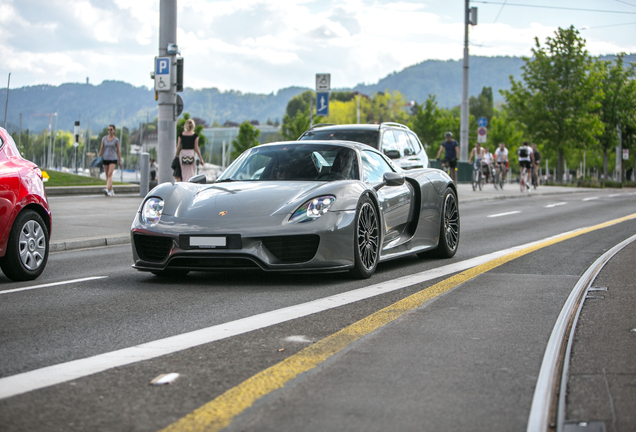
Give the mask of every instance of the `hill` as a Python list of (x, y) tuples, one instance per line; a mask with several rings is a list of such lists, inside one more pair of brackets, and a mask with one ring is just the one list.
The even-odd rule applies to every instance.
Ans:
[[(98, 85), (70, 83), (57, 86), (41, 85), (10, 89), (7, 119), (7, 127), (10, 131), (19, 129), (19, 116), (22, 112), (22, 129), (28, 128), (38, 133), (48, 126), (48, 116), (36, 116), (36, 114), (59, 112), (58, 129), (72, 130), (75, 120), (81, 117), (82, 129), (87, 128), (89, 116), (92, 130), (99, 130), (111, 123), (118, 125), (122, 124), (133, 129), (147, 118), (154, 119), (158, 113), (153, 91), (143, 86), (137, 87), (118, 81), (105, 81)], [(185, 106), (184, 110), (193, 116), (203, 118), (209, 123), (231, 121), (258, 120), (262, 123), (268, 120), (282, 120), (289, 99), (309, 88), (289, 87), (270, 94), (243, 93), (239, 91), (220, 91), (214, 88), (196, 90), (187, 87), (181, 95)], [(462, 60), (441, 61), (437, 60), (428, 60), (393, 73), (373, 84), (358, 84), (352, 89), (337, 89), (342, 90), (356, 90), (366, 94), (388, 90), (397, 90), (404, 94), (408, 100), (423, 102), (429, 94), (436, 94), (439, 107), (452, 107), (461, 103)], [(495, 101), (502, 99), (498, 90), (510, 88), (509, 75), (519, 79), (523, 60), (519, 57), (486, 57), (470, 56), (470, 95), (478, 95), (484, 86), (492, 87)], [(636, 53), (626, 56), (626, 62), (636, 62)], [(6, 88), (0, 90), (0, 101), (4, 101), (6, 93)], [(604, 55), (603, 59), (613, 58)]]

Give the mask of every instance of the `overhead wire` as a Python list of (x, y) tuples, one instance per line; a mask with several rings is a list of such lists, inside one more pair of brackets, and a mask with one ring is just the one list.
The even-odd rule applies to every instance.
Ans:
[(590, 12), (609, 13), (632, 14), (636, 14), (636, 12), (617, 11), (577, 8), (555, 6), (535, 5), (512, 3), (507, 3), (507, 0), (504, 2), (498, 2), (478, 0), (470, 0), (474, 3), (488, 4), (513, 6), (526, 7), (538, 8), (553, 9), (565, 10)]

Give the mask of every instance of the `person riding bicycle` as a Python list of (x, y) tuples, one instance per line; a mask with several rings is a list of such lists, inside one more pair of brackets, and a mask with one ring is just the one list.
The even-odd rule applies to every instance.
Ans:
[[(521, 180), (525, 182), (526, 189), (530, 189), (530, 174), (534, 164), (533, 151), (528, 142), (524, 141), (517, 151), (520, 169)], [(524, 169), (527, 171), (524, 173)]]
[(502, 177), (506, 177), (505, 176), (507, 170), (508, 158), (508, 150), (505, 146), (505, 143), (501, 142), (498, 148), (495, 153), (495, 163), (496, 167), (500, 170)]
[(483, 146), (484, 150), (484, 156), (482, 162), (482, 167), (483, 173), (485, 177), (486, 182), (492, 180), (492, 170), (493, 156), (488, 146)]
[(541, 160), (541, 156), (538, 150), (537, 151), (537, 146), (534, 142), (531, 146), (533, 153), (534, 160), (533, 169), (533, 184), (536, 186), (534, 187), (538, 186), (538, 181), (539, 171)]
[(443, 166), (450, 166), (450, 174), (452, 179), (456, 184), (456, 171), (457, 161), (459, 154), (459, 145), (456, 140), (453, 140), (452, 137), (453, 136), (451, 132), (445, 132), (445, 141), (441, 144), (438, 152), (437, 159), (439, 159), (443, 148), (445, 151), (445, 157), (442, 163)]
[[(484, 156), (484, 149), (478, 141), (475, 146), (472, 150), (470, 154), (468, 160), (469, 165), (475, 155), (475, 160), (473, 168), (473, 189), (475, 189), (476, 183), (479, 183), (479, 176), (482, 169), (482, 163)], [(481, 185), (480, 188), (481, 191)]]

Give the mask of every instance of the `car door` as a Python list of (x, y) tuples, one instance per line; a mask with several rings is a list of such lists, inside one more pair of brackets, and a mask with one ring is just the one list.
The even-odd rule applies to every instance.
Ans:
[[(401, 243), (401, 235), (403, 234), (408, 223), (412, 217), (412, 212), (411, 207), (414, 201), (414, 192), (410, 183), (406, 182), (402, 185), (398, 186), (386, 186), (381, 188), (377, 193), (380, 206), (380, 211), (383, 215), (384, 229), (383, 249), (389, 248)], [(361, 156), (363, 180), (370, 185), (373, 186), (383, 182), (383, 175), (387, 172), (396, 172), (381, 155), (371, 151), (362, 151)]]
[(8, 145), (0, 135), (0, 228), (0, 244), (3, 244), (9, 234), (10, 228), (11, 217), (19, 191), (20, 180), (19, 173), (12, 159), (7, 151)]

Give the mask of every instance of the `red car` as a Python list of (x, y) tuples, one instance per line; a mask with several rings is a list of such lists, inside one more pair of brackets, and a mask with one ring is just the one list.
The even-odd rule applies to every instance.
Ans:
[(0, 266), (7, 277), (15, 281), (33, 280), (42, 273), (47, 263), (49, 251), (49, 242), (52, 220), (40, 170), (37, 165), (22, 158), (12, 138), (5, 129), (0, 128)]

